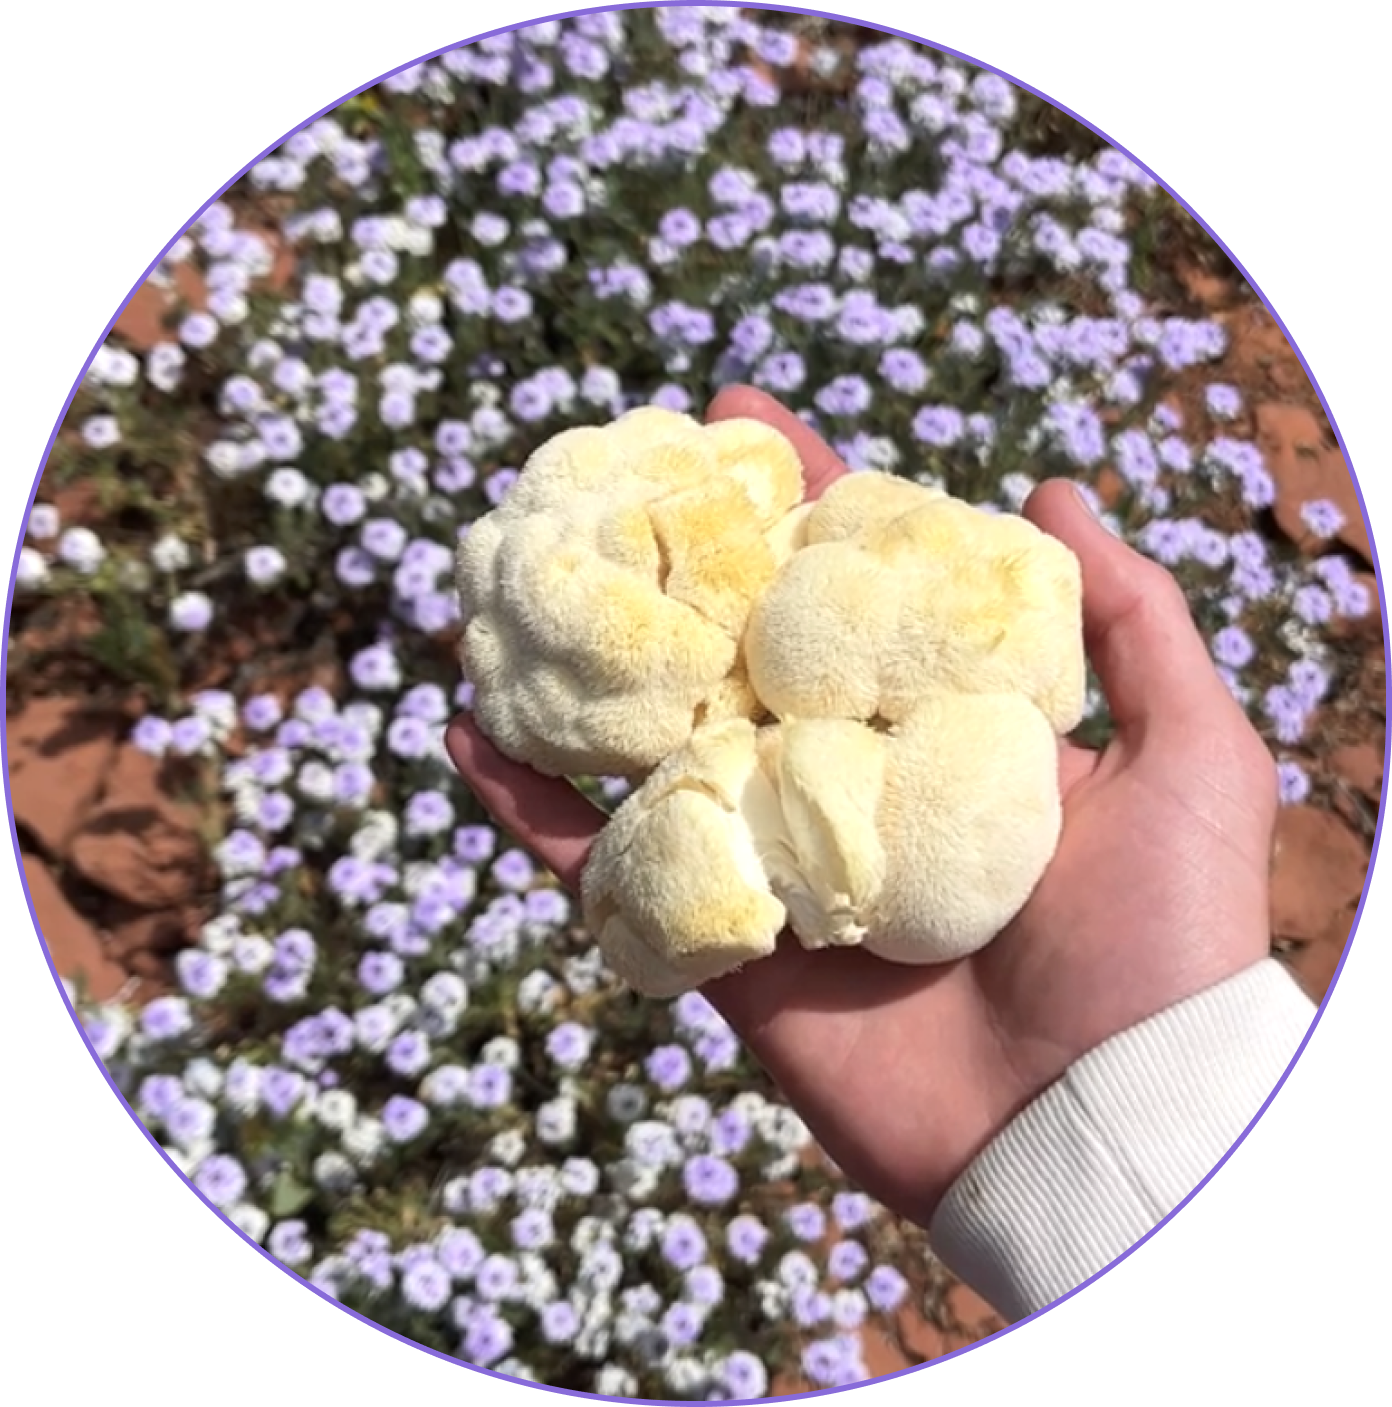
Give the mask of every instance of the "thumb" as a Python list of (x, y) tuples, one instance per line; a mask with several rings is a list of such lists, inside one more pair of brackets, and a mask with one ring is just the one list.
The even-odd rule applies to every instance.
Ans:
[(1154, 736), (1181, 740), (1197, 727), (1211, 728), (1238, 708), (1216, 670), (1208, 649), (1193, 620), (1184, 594), (1171, 573), (1118, 540), (1097, 518), (1071, 480), (1052, 479), (1038, 486), (1023, 508), (1024, 517), (1071, 549), (1081, 565), (1085, 645), (1120, 733), (1142, 740)]

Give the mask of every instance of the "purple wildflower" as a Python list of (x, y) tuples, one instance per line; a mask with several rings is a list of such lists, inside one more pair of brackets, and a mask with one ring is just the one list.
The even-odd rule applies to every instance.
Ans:
[(1313, 584), (1306, 584), (1295, 591), (1292, 600), (1292, 608), (1296, 616), (1305, 623), (1311, 625), (1321, 625), (1331, 621), (1335, 612), (1335, 603), (1333, 598), (1324, 587)]
[(847, 1240), (836, 1243), (828, 1253), (827, 1264), (830, 1275), (839, 1281), (848, 1282), (855, 1280), (865, 1271), (869, 1262), (868, 1253), (860, 1242)]
[(404, 978), (404, 966), (400, 958), (393, 953), (373, 951), (364, 955), (359, 964), (357, 974), (360, 985), (373, 996), (383, 996), (398, 988)]
[(276, 1118), (285, 1118), (304, 1097), (307, 1087), (304, 1077), (298, 1073), (278, 1066), (270, 1066), (263, 1071), (261, 1083), (261, 1098), (263, 1106)]
[(822, 1210), (813, 1203), (803, 1203), (789, 1209), (785, 1214), (784, 1220), (792, 1234), (800, 1240), (806, 1242), (819, 1240), (826, 1232), (826, 1217)]
[(1280, 761), (1277, 765), (1278, 788), (1279, 800), (1282, 805), (1299, 805), (1307, 799), (1310, 791), (1310, 782), (1307, 773), (1295, 762), (1288, 759)]
[(1256, 648), (1247, 632), (1237, 625), (1228, 625), (1216, 632), (1211, 641), (1213, 656), (1217, 662), (1231, 669), (1242, 669), (1255, 658)]
[(1315, 536), (1326, 539), (1335, 537), (1346, 524), (1345, 515), (1335, 504), (1326, 499), (1306, 501), (1300, 508), (1300, 516), (1303, 523)]
[(908, 1293), (908, 1283), (902, 1274), (894, 1267), (881, 1265), (872, 1270), (865, 1283), (865, 1292), (872, 1306), (882, 1313), (891, 1313), (902, 1304)]
[(439, 1262), (455, 1280), (467, 1280), (473, 1276), (486, 1257), (483, 1247), (476, 1234), (467, 1228), (455, 1228), (443, 1233), (437, 1245), (437, 1255)]
[(669, 1093), (681, 1088), (690, 1078), (692, 1071), (691, 1059), (684, 1047), (677, 1045), (663, 1045), (652, 1050), (644, 1062), (644, 1068), (650, 1079), (662, 1090)]
[(540, 1316), (540, 1326), (544, 1340), (550, 1344), (561, 1345), (569, 1343), (580, 1329), (581, 1323), (579, 1314), (570, 1302), (557, 1299), (544, 1307)]
[(803, 385), (806, 375), (805, 363), (798, 353), (792, 350), (777, 353), (765, 359), (756, 369), (753, 379), (756, 384), (772, 392), (786, 394), (796, 391)]
[(389, 1138), (398, 1143), (407, 1143), (420, 1136), (428, 1126), (430, 1115), (425, 1105), (407, 1096), (393, 1095), (384, 1103), (381, 1116), (383, 1125)]
[(568, 1021), (556, 1026), (549, 1034), (546, 1041), (546, 1052), (554, 1063), (564, 1070), (574, 1070), (580, 1068), (588, 1058), (593, 1047), (595, 1034), (592, 1029), (574, 1021)]
[(471, 1318), (466, 1330), (462, 1350), (466, 1360), (480, 1367), (489, 1367), (495, 1364), (512, 1350), (514, 1340), (513, 1331), (507, 1322), (491, 1310), (482, 1310)]
[(843, 375), (836, 378), (820, 390), (815, 397), (816, 406), (827, 415), (846, 417), (862, 415), (869, 407), (873, 393), (863, 377), (852, 375)]
[(432, 1256), (419, 1258), (406, 1270), (401, 1279), (401, 1292), (404, 1299), (415, 1308), (429, 1313), (438, 1312), (450, 1301), (453, 1289), (449, 1272)]
[(706, 1238), (697, 1224), (690, 1216), (678, 1214), (669, 1218), (661, 1243), (661, 1253), (664, 1259), (678, 1271), (688, 1271), (706, 1259), (707, 1249)]
[(507, 1104), (511, 1098), (512, 1086), (511, 1073), (503, 1066), (485, 1063), (474, 1067), (470, 1072), (468, 1096), (470, 1103), (476, 1108), (486, 1110), (499, 1108)]
[(1267, 690), (1262, 700), (1263, 710), (1273, 726), (1273, 730), (1278, 741), (1290, 745), (1299, 742), (1305, 730), (1307, 720), (1308, 706), (1289, 685), (1276, 685)]
[(902, 394), (911, 395), (921, 392), (927, 384), (929, 377), (928, 369), (919, 354), (904, 348), (891, 348), (882, 355), (879, 364), (879, 373), (892, 388)]
[(217, 1207), (226, 1208), (240, 1200), (248, 1186), (247, 1176), (241, 1164), (233, 1157), (223, 1154), (213, 1154), (202, 1162), (193, 1180), (196, 1187)]
[(962, 436), (964, 427), (963, 416), (956, 408), (947, 406), (925, 406), (917, 414), (913, 422), (913, 432), (920, 441), (934, 447), (948, 447), (958, 442)]
[(419, 1075), (428, 1067), (431, 1056), (429, 1041), (422, 1031), (404, 1031), (392, 1039), (387, 1047), (385, 1059), (390, 1069), (407, 1078)]

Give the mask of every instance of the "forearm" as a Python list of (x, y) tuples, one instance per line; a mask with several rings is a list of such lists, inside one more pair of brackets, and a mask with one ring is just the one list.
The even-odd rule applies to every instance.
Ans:
[(989, 1144), (950, 1188), (932, 1221), (929, 1237), (940, 1259), (1008, 1319), (1015, 1322), (1074, 1289), (1141, 1239), (1194, 1189), (1233, 1145), (1275, 1087), (1308, 1029), (1316, 1009), (1276, 960), (1269, 959), (1107, 1041), (1078, 1061)]

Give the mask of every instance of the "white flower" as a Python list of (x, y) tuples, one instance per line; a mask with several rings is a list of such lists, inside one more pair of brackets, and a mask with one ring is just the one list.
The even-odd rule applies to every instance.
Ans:
[(634, 1397), (638, 1394), (639, 1383), (632, 1373), (617, 1364), (606, 1364), (597, 1371), (594, 1381), (594, 1390), (597, 1395), (603, 1397)]
[(600, 1173), (596, 1164), (587, 1157), (573, 1157), (565, 1160), (560, 1169), (558, 1176), (558, 1184), (561, 1190), (573, 1196), (584, 1197), (592, 1195), (598, 1188), (600, 1180)]
[(411, 301), (407, 305), (407, 318), (415, 328), (427, 328), (445, 320), (445, 300), (437, 295), (423, 291), (411, 295)]
[(312, 1164), (311, 1175), (316, 1185), (329, 1192), (344, 1193), (353, 1189), (357, 1182), (357, 1176), (354, 1167), (342, 1153), (331, 1150), (318, 1155)]
[(140, 364), (137, 358), (128, 351), (111, 343), (104, 343), (96, 352), (88, 372), (88, 377), (98, 384), (125, 387), (135, 384), (140, 374)]
[(296, 786), (303, 796), (309, 801), (321, 804), (329, 802), (334, 796), (334, 778), (332, 770), (325, 764), (312, 759), (301, 767), (296, 776)]
[(1037, 482), (1027, 473), (1016, 471), (1004, 475), (999, 482), (999, 491), (1002, 499), (1012, 512), (1018, 512), (1035, 487)]
[(646, 1113), (648, 1106), (648, 1098), (641, 1086), (629, 1083), (616, 1083), (608, 1092), (606, 1099), (606, 1109), (611, 1118), (620, 1123), (630, 1123), (641, 1118)]
[(341, 1089), (331, 1089), (322, 1092), (314, 1110), (314, 1118), (324, 1127), (334, 1132), (343, 1133), (353, 1126), (358, 1113), (356, 1097), (349, 1091)]
[(101, 1019), (101, 1028), (96, 1038), (90, 1038), (99, 1058), (107, 1062), (118, 1052), (131, 1032), (133, 1023), (129, 1013), (119, 1006), (111, 1005), (98, 1008)]
[(420, 1099), (434, 1107), (458, 1107), (467, 1103), (467, 1096), (464, 1087), (468, 1071), (457, 1063), (436, 1067), (424, 1077), (418, 1091)]
[(81, 434), (86, 444), (93, 449), (102, 450), (117, 444), (121, 438), (120, 428), (117, 419), (111, 415), (96, 415), (88, 418), (82, 425)]
[(236, 914), (220, 914), (203, 924), (199, 932), (199, 944), (207, 950), (225, 957), (232, 952), (234, 942), (241, 935), (241, 920)]
[(420, 1008), (415, 998), (405, 992), (397, 991), (383, 998), (381, 1005), (388, 1011), (399, 1026), (403, 1026), (414, 1018)]
[(342, 1134), (342, 1145), (349, 1158), (360, 1167), (368, 1167), (377, 1160), (387, 1144), (385, 1128), (381, 1121), (370, 1116), (361, 1116)]
[(44, 503), (35, 503), (30, 510), (26, 526), (26, 535), (38, 541), (52, 540), (57, 537), (61, 529), (61, 514), (56, 506)]
[(775, 1105), (766, 1105), (754, 1119), (756, 1131), (768, 1143), (781, 1152), (790, 1153), (798, 1152), (808, 1146), (812, 1137), (803, 1120), (790, 1109)]
[(254, 1241), (260, 1244), (270, 1226), (270, 1217), (263, 1209), (251, 1203), (243, 1202), (235, 1205), (225, 1213), (233, 1223)]
[(538, 1014), (557, 1005), (562, 989), (560, 984), (544, 969), (537, 968), (526, 974), (518, 983), (515, 998), (519, 1012), (530, 1015)]
[(867, 469), (882, 472), (893, 472), (898, 466), (901, 460), (900, 450), (893, 440), (882, 436), (872, 436), (866, 438), (861, 448)]
[(258, 586), (269, 586), (280, 580), (289, 566), (285, 557), (279, 549), (268, 545), (259, 545), (246, 550), (244, 557), (244, 570), (249, 581)]
[(498, 1036), (485, 1043), (480, 1052), (480, 1062), (498, 1065), (510, 1071), (516, 1070), (520, 1064), (521, 1052), (517, 1041), (507, 1036)]
[(179, 536), (167, 532), (155, 542), (150, 551), (151, 564), (159, 571), (172, 573), (186, 568), (192, 560), (189, 547)]
[(392, 483), (387, 477), (379, 473), (374, 472), (364, 476), (359, 481), (359, 486), (366, 500), (371, 503), (383, 502), (391, 495)]
[(63, 532), (58, 542), (57, 556), (65, 564), (86, 576), (96, 572), (107, 556), (106, 550), (96, 533), (86, 527), (71, 527)]
[(146, 356), (146, 372), (149, 382), (159, 390), (166, 393), (174, 391), (180, 383), (187, 358), (183, 348), (176, 343), (164, 342), (156, 345)]
[(209, 1058), (199, 1055), (184, 1066), (183, 1076), (184, 1088), (204, 1099), (216, 1099), (222, 1092), (222, 1072)]
[(216, 440), (211, 443), (204, 452), (204, 458), (213, 473), (221, 478), (228, 479), (238, 476), (242, 471), (242, 446), (237, 442), (226, 440)]
[(47, 562), (42, 553), (31, 547), (26, 546), (20, 549), (16, 570), (16, 586), (22, 590), (36, 590), (48, 580), (50, 574)]
[(760, 1280), (753, 1285), (755, 1299), (761, 1314), (765, 1319), (776, 1322), (785, 1319), (791, 1302), (791, 1295), (787, 1288), (772, 1280)]
[(260, 1109), (260, 1094), (263, 1077), (262, 1069), (239, 1057), (231, 1062), (223, 1078), (222, 1104), (243, 1118), (253, 1116)]
[(624, 1231), (623, 1240), (625, 1247), (636, 1252), (644, 1252), (656, 1244), (666, 1224), (666, 1217), (659, 1209), (651, 1207), (639, 1207), (632, 1212)]
[(665, 1370), (665, 1380), (670, 1388), (683, 1399), (701, 1392), (709, 1385), (710, 1375), (707, 1369), (695, 1358), (690, 1355), (679, 1355), (670, 1360)]
[(170, 628), (182, 632), (195, 633), (205, 628), (212, 618), (213, 602), (204, 592), (188, 591), (176, 596), (170, 603), (168, 618)]
[(400, 239), (400, 247), (403, 252), (418, 258), (426, 257), (434, 250), (434, 232), (427, 227), (412, 223), (406, 225)]
[(379, 861), (391, 855), (395, 850), (399, 833), (399, 824), (391, 813), (380, 810), (364, 812), (361, 823), (349, 842), (349, 852), (357, 858), (369, 862)]
[(292, 508), (302, 506), (310, 500), (312, 493), (310, 482), (302, 472), (290, 466), (276, 468), (268, 477), (264, 486), (266, 496), (283, 507)]
[(213, 1151), (211, 1146), (199, 1146), (196, 1150), (191, 1152), (169, 1147), (163, 1149), (165, 1154), (178, 1171), (191, 1180), (201, 1162)]
[(767, 1181), (777, 1182), (793, 1177), (797, 1174), (800, 1163), (798, 1157), (792, 1153), (769, 1160), (764, 1163), (760, 1170), (760, 1176)]
[(441, 971), (432, 975), (421, 987), (421, 1000), (426, 1007), (442, 1013), (457, 1015), (467, 1009), (469, 998), (468, 985), (457, 973)]
[(577, 1107), (574, 1099), (563, 1096), (542, 1104), (536, 1111), (535, 1122), (537, 1137), (543, 1144), (554, 1146), (568, 1143), (575, 1137), (577, 1126)]
[(488, 1144), (488, 1154), (492, 1160), (507, 1168), (515, 1168), (525, 1155), (527, 1146), (525, 1138), (519, 1130), (509, 1129), (494, 1136)]
[(655, 1195), (661, 1183), (660, 1171), (650, 1166), (641, 1164), (632, 1159), (624, 1158), (608, 1165), (607, 1170), (611, 1184), (622, 1195), (635, 1202), (645, 1202)]
[(224, 777), (224, 788), (230, 798), (233, 815), (240, 825), (251, 826), (255, 824), (259, 815), (260, 805), (264, 795), (263, 789), (249, 779), (243, 779), (233, 782)]

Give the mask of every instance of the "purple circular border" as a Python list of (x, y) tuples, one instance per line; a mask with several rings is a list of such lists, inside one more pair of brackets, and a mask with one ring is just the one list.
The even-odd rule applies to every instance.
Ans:
[[(5, 603), (5, 637), (0, 649), (0, 677), (7, 678), (10, 627), (18, 562), (29, 514), (55, 441), (68, 410), (92, 362), (124, 310), (171, 248), (211, 205), (294, 134), (384, 80), (459, 47), (536, 24), (590, 14), (666, 7), (633, 1), (558, 12), (499, 27), (447, 45), (399, 65), (352, 90), (303, 121), (258, 154), (211, 196), (157, 254), (120, 304), (87, 357), (57, 417), (29, 495), (11, 565)], [(1309, 365), (1282, 320), (1243, 265), (1210, 226), (1156, 173), (1095, 125), (1032, 86), (983, 61), (895, 28), (835, 13), (779, 4), (741, 5), (731, 0), (714, 0), (718, 8), (753, 9), (824, 18), (891, 35), (956, 58), (976, 68), (992, 72), (1056, 108), (1130, 158), (1195, 219), (1234, 264), (1283, 333), (1317, 395), (1343, 454), (1369, 537), (1384, 635), (1387, 639), (1388, 607), (1366, 504), (1333, 413)], [(120, 1092), (89, 1040), (45, 943), (26, 882), (11, 798), (7, 727), (0, 741), (10, 836), (23, 892), (50, 971), (77, 1030), (104, 1079), (152, 1147), (208, 1209), (269, 1262), (326, 1302), (388, 1337), (452, 1364), (504, 1382), (567, 1396), (630, 1403), (667, 1403), (677, 1407), (686, 1399), (614, 1398), (515, 1379), (419, 1344), (339, 1302), (284, 1265), (237, 1227), (178, 1169)], [(1064, 1296), (988, 1337), (920, 1364), (856, 1384), (790, 1395), (785, 1400), (820, 1398), (916, 1373), (970, 1352), (1037, 1319), (1081, 1292), (1129, 1257), (1173, 1220), (1233, 1156), (1279, 1093), (1323, 1017), (1353, 945), (1370, 888), (1386, 814), (1386, 793), (1384, 789), (1363, 889), (1347, 941), (1325, 995), (1297, 1051), (1269, 1096), (1229, 1150), (1201, 1181), (1165, 1218), (1120, 1256)], [(1384, 776), (1392, 749), (1391, 733), (1384, 743)]]

